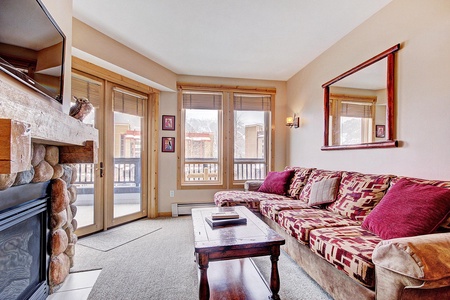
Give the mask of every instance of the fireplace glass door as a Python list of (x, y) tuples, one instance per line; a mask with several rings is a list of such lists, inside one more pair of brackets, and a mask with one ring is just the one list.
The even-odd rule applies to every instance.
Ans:
[(48, 288), (46, 283), (47, 263), (46, 245), (47, 223), (47, 198), (29, 202), (23, 205), (19, 205), (14, 208), (0, 212), (0, 299), (45, 299), (48, 292)]

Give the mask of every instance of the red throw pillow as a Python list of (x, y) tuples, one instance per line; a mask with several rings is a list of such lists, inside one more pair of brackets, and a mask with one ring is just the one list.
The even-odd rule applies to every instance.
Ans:
[(443, 188), (425, 184), (418, 184), (405, 179), (401, 179), (391, 188), (380, 202), (365, 219), (362, 225), (363, 228), (371, 231), (383, 239), (388, 239), (428, 234), (434, 232), (447, 217), (450, 211), (450, 189)]
[(289, 187), (290, 181), (296, 170), (287, 170), (285, 171), (277, 172), (273, 171), (268, 173), (262, 185), (259, 187), (258, 192), (262, 192), (275, 194), (282, 195), (286, 195), (288, 187)]

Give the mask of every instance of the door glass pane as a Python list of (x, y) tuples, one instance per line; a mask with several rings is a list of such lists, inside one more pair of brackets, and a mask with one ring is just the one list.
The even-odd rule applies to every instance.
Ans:
[(234, 112), (234, 180), (264, 179), (266, 175), (266, 156), (267, 134), (265, 133), (266, 123), (266, 115), (268, 116), (270, 112), (262, 111), (243, 111), (239, 110)]
[[(80, 228), (95, 224), (94, 214), (95, 204), (95, 195), (94, 191), (95, 181), (95, 165), (88, 163), (76, 164), (77, 170), (77, 178), (75, 183), (74, 183), (77, 188), (77, 214), (78, 228)], [(102, 85), (101, 84), (86, 77), (74, 73), (72, 77), (72, 95), (78, 98), (87, 98), (95, 108), (84, 118), (83, 123), (96, 127), (96, 119), (98, 118)], [(76, 105), (75, 99), (72, 99), (71, 105)]]
[(141, 202), (142, 197), (141, 190), (141, 158), (142, 152), (141, 145), (143, 142), (142, 134), (144, 114), (144, 99), (135, 96), (119, 90), (115, 90), (113, 94), (114, 100), (114, 218), (127, 215), (141, 211)]

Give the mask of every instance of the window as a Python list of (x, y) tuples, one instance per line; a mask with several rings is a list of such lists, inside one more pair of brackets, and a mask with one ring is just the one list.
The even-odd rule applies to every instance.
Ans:
[(223, 97), (221, 93), (205, 93), (186, 91), (182, 95), (182, 134), (181, 145), (183, 161), (183, 175), (182, 182), (185, 184), (195, 184), (200, 181), (203, 184), (216, 184), (221, 185), (223, 181), (221, 153), (223, 148), (222, 137), (222, 129), (221, 122), (223, 113), (222, 102)]
[(181, 127), (180, 137), (179, 176), (180, 188), (198, 187), (209, 188), (227, 188), (243, 186), (244, 181), (252, 179), (263, 179), (271, 168), (272, 145), (270, 141), (271, 136), (274, 90), (270, 89), (270, 93), (259, 93), (244, 91), (238, 91), (222, 87), (218, 88), (208, 87), (203, 89), (193, 86), (182, 85), (179, 90), (179, 99)]
[(271, 96), (267, 95), (249, 94), (235, 94), (233, 107), (234, 113), (234, 146), (233, 169), (233, 181), (236, 182), (254, 179), (264, 179), (267, 172), (267, 156), (268, 152), (266, 148), (268, 144), (271, 112)]
[(376, 97), (352, 96), (351, 97), (343, 95), (330, 95), (330, 137), (332, 145), (348, 145), (366, 143), (374, 142), (374, 131), (375, 109)]

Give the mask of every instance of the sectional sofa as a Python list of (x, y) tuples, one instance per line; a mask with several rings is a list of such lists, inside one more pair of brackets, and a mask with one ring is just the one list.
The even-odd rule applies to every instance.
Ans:
[(429, 180), (388, 175), (376, 175), (353, 172), (322, 170), (311, 168), (287, 167), (283, 172), (270, 172), (264, 181), (246, 182), (246, 191), (223, 191), (215, 193), (214, 200), (217, 206), (227, 206), (244, 205), (257, 214), (271, 227), (286, 239), (285, 251), (319, 284), (335, 299), (450, 299), (450, 181)]

